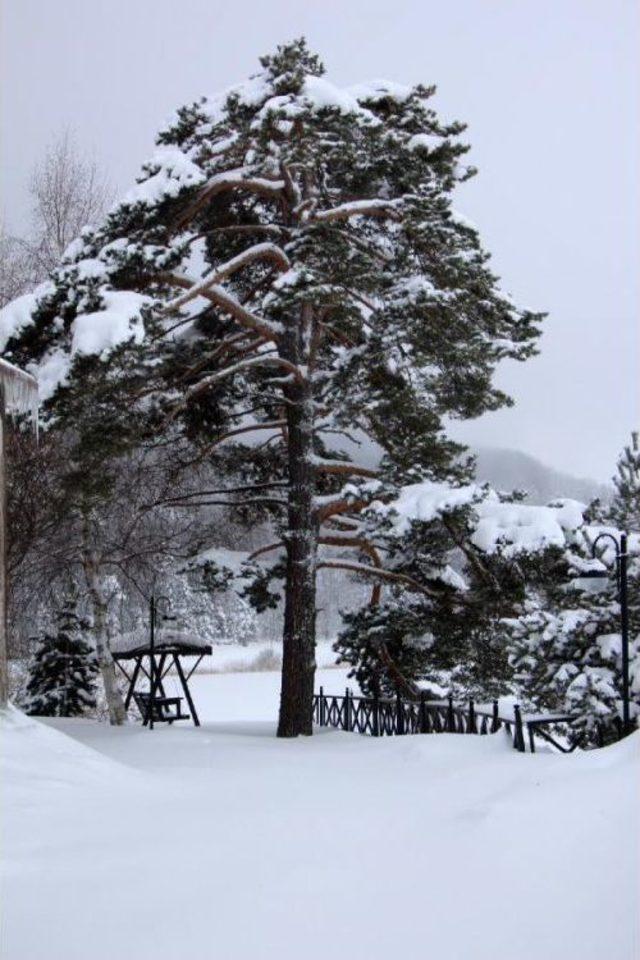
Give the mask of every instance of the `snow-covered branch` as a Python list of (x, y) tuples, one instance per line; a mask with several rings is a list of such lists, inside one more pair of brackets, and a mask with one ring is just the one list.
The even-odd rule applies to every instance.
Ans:
[(215, 269), (198, 282), (190, 281), (194, 283), (188, 291), (166, 304), (163, 312), (170, 312), (178, 309), (196, 297), (202, 296), (213, 286), (218, 284), (242, 268), (258, 260), (265, 260), (274, 263), (277, 268), (284, 271), (289, 268), (290, 262), (283, 250), (275, 244), (267, 242), (254, 245)]
[(253, 177), (251, 168), (239, 168), (223, 172), (213, 176), (200, 191), (196, 199), (186, 209), (175, 225), (176, 232), (182, 230), (213, 198), (221, 193), (232, 190), (242, 190), (269, 199), (278, 198), (283, 192), (285, 185), (284, 180), (272, 180), (262, 177)]
[(380, 473), (365, 467), (349, 463), (336, 462), (332, 461), (322, 461), (315, 463), (316, 472), (325, 474), (336, 475), (358, 476), (368, 478), (377, 479)]
[(318, 569), (327, 568), (341, 569), (365, 575), (378, 577), (384, 580), (403, 584), (410, 590), (432, 598), (439, 598), (443, 595), (440, 591), (430, 588), (406, 575), (385, 570), (375, 566), (353, 562), (334, 560), (325, 560), (318, 564)]
[(185, 395), (185, 402), (209, 388), (212, 384), (242, 371), (258, 367), (277, 366), (287, 371), (288, 375), (301, 382), (304, 378), (299, 368), (285, 359), (275, 356), (258, 356), (232, 365), (209, 375), (188, 390)]
[(399, 220), (400, 216), (398, 209), (399, 201), (377, 200), (373, 199), (348, 202), (333, 208), (317, 211), (310, 222), (330, 222), (336, 220), (346, 220), (356, 216), (368, 216), (388, 218)]
[[(248, 310), (234, 297), (218, 286), (212, 286), (201, 292), (201, 295), (232, 316), (240, 325), (260, 333), (266, 340), (275, 341), (281, 330), (276, 326)], [(170, 284), (189, 290), (193, 287), (192, 281), (174, 274), (163, 274), (158, 278)]]

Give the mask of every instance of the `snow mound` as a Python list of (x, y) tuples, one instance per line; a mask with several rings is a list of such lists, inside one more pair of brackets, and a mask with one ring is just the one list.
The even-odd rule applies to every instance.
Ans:
[[(37, 802), (54, 791), (98, 784), (108, 785), (119, 779), (137, 775), (77, 740), (26, 715), (14, 707), (10, 706), (0, 712), (0, 779), (3, 783), (3, 805), (8, 808), (12, 803)], [(83, 725), (83, 720), (76, 720), (76, 725)]]

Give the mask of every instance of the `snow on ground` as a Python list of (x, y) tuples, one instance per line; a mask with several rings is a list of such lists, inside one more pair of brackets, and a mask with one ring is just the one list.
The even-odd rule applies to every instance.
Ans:
[[(279, 641), (259, 640), (242, 645), (235, 643), (212, 644), (212, 654), (203, 657), (197, 669), (196, 677), (205, 673), (234, 672), (261, 670), (266, 668), (280, 669), (282, 645)], [(316, 664), (323, 669), (335, 665), (336, 655), (332, 648), (332, 641), (319, 641), (316, 646)], [(190, 658), (184, 658), (185, 665), (196, 662)]]
[[(638, 830), (637, 803), (639, 735), (611, 748), (582, 755), (517, 754), (501, 733), (490, 737), (439, 735), (375, 739), (324, 730), (310, 740), (278, 741), (273, 737), (278, 691), (278, 673), (222, 673), (198, 676), (193, 687), (204, 726), (179, 725), (148, 731), (133, 723), (119, 730), (88, 720), (33, 721), (13, 712), (2, 720), (4, 869), (2, 955), (9, 960), (100, 960), (135, 957), (144, 960), (302, 960), (376, 960), (396, 956), (433, 956), (443, 960), (631, 960), (638, 955)], [(317, 679), (330, 691), (342, 691), (344, 671), (324, 670)]]

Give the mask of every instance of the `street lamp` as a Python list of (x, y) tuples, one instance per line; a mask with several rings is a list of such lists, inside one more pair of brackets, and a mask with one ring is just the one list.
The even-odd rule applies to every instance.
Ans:
[[(628, 557), (627, 542), (627, 533), (621, 533), (619, 542), (615, 535), (609, 532), (605, 532), (598, 535), (592, 545), (592, 559), (599, 559), (596, 554), (598, 542), (607, 539), (611, 541), (615, 547), (616, 575), (620, 608), (622, 651), (622, 716), (623, 736), (631, 732), (629, 684), (629, 633), (627, 561)], [(581, 572), (578, 579), (602, 579), (604, 571), (593, 569)]]
[[(150, 661), (149, 680), (150, 684), (149, 699), (149, 713), (147, 718), (149, 722), (149, 729), (153, 731), (153, 714), (155, 693), (158, 684), (162, 682), (162, 676), (156, 676), (155, 655), (155, 639), (158, 615), (163, 621), (175, 620), (176, 618), (169, 615), (170, 603), (169, 598), (163, 595), (156, 597), (153, 592), (149, 600), (150, 610), (150, 632), (149, 655)], [(161, 611), (164, 606), (164, 613)]]

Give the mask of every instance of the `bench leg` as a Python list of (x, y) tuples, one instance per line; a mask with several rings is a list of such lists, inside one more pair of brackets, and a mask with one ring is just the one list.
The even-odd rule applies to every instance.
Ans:
[(192, 699), (189, 690), (182, 667), (177, 656), (174, 653), (173, 657), (176, 668), (188, 703), (195, 726), (200, 726), (200, 722)]

